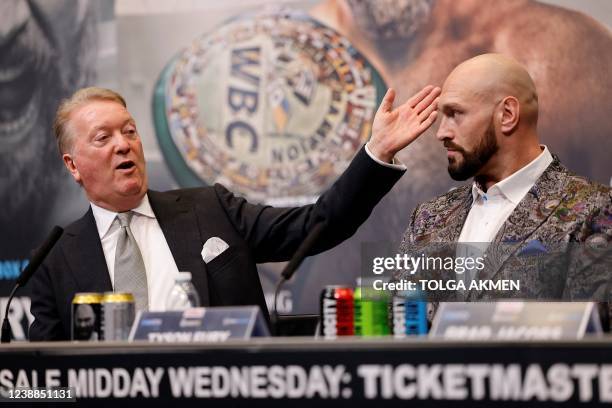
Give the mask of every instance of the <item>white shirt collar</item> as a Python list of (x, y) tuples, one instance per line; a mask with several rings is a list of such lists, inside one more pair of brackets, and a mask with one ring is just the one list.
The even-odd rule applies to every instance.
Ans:
[[(116, 217), (117, 213), (101, 207), (91, 202), (90, 203), (98, 231), (100, 239), (107, 235)], [(147, 194), (145, 194), (139, 205), (131, 210), (137, 214), (151, 218), (155, 218), (155, 215), (150, 205)]]
[(472, 189), (473, 202), (475, 202), (478, 196), (485, 197), (488, 195), (497, 195), (501, 194), (515, 205), (517, 205), (538, 180), (538, 179), (552, 162), (553, 158), (546, 145), (541, 145), (542, 151), (537, 157), (528, 164), (509, 176), (490, 187), (486, 194), (475, 181), (473, 184)]

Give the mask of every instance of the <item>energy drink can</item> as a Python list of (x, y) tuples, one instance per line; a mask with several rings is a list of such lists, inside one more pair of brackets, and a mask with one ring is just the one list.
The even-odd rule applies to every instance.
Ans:
[(356, 286), (353, 293), (354, 313), (354, 336), (363, 336), (363, 326), (362, 309), (361, 278), (359, 277), (356, 282)]
[(106, 292), (102, 299), (102, 337), (105, 341), (122, 340), (127, 340), (135, 317), (135, 302), (132, 293), (124, 293)]
[(373, 280), (359, 278), (354, 293), (355, 327), (355, 336), (384, 336), (389, 335), (390, 331), (389, 326), (388, 310), (389, 302), (387, 294), (383, 292), (374, 290), (373, 285)]
[(101, 314), (101, 302), (103, 297), (101, 293), (76, 293), (72, 301), (71, 312), (71, 339), (81, 341), (97, 341), (102, 339), (101, 324), (102, 317)]
[(349, 336), (354, 335), (354, 313), (353, 292), (352, 288), (340, 286), (326, 286), (321, 293), (320, 301), (321, 335), (327, 339), (333, 339), (339, 336)]
[(394, 296), (392, 302), (392, 320), (393, 334), (395, 338), (403, 338), (412, 335), (426, 335), (428, 331), (427, 314), (427, 301), (408, 296), (402, 295), (401, 292)]

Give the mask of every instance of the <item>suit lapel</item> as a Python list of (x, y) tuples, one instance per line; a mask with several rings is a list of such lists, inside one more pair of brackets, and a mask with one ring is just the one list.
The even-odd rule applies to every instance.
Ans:
[(179, 193), (162, 193), (149, 190), (148, 194), (149, 200), (177, 266), (179, 271), (188, 271), (192, 273), (192, 282), (200, 294), (202, 306), (208, 306), (210, 302), (206, 266), (201, 256), (202, 244), (198, 220), (192, 205), (182, 200)]
[(480, 279), (493, 279), (498, 273), (511, 255), (515, 254), (525, 243), (529, 242), (537, 231), (548, 219), (552, 215), (563, 200), (567, 180), (564, 176), (567, 172), (555, 156), (553, 161), (517, 206), (502, 226), (487, 251), (487, 266), (480, 275)]
[(83, 217), (70, 227), (66, 229), (66, 234), (69, 238), (63, 246), (64, 254), (77, 283), (78, 290), (82, 292), (101, 292), (112, 291), (112, 285), (92, 210), (91, 208)]

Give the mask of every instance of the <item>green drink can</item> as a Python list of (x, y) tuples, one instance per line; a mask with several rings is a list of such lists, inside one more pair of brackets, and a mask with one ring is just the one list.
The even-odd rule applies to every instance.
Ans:
[(362, 322), (361, 305), (362, 301), (361, 296), (361, 278), (357, 278), (356, 284), (353, 294), (354, 292), (354, 336), (363, 336), (362, 329)]
[(354, 296), (355, 335), (362, 336), (385, 336), (390, 334), (390, 330), (388, 316), (389, 299), (386, 293), (382, 291), (378, 291), (373, 288), (373, 279), (364, 279), (358, 278)]

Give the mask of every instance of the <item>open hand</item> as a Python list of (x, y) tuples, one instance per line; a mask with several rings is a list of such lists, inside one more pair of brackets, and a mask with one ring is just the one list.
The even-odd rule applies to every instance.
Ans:
[(436, 119), (438, 97), (441, 91), (439, 87), (428, 85), (394, 110), (393, 105), (396, 94), (394, 90), (390, 88), (385, 95), (378, 109), (374, 118), (371, 138), (368, 144), (369, 151), (381, 161), (391, 163), (396, 153), (411, 143), (433, 124)]

